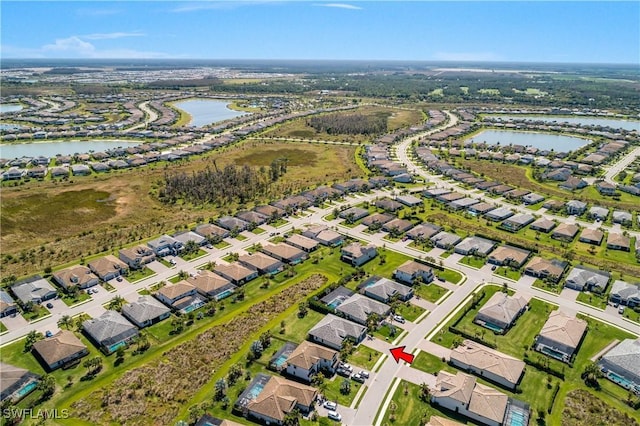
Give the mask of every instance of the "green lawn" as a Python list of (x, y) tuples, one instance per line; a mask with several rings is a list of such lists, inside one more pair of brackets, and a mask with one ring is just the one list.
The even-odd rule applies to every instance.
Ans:
[(623, 316), (637, 323), (640, 323), (640, 312), (637, 312), (632, 309), (626, 306), (624, 312)]
[(444, 279), (448, 282), (450, 282), (454, 284), (458, 284), (462, 279), (462, 274), (456, 271), (450, 269), (446, 269), (443, 271), (436, 271), (436, 276)]
[(28, 321), (34, 321), (39, 319), (45, 316), (50, 314), (50, 313), (44, 306), (36, 304), (34, 304), (32, 309), (31, 312), (23, 312), (22, 316)]
[(218, 249), (223, 249), (230, 246), (231, 244), (223, 240), (219, 242), (215, 244), (214, 243), (214, 247)]
[(409, 321), (414, 321), (426, 311), (422, 307), (412, 304), (410, 302), (401, 304), (395, 312), (400, 315)]
[(163, 258), (157, 258), (157, 259), (160, 263), (168, 268), (171, 268), (176, 267), (170, 263), (170, 262)]
[(478, 269), (484, 266), (485, 262), (486, 259), (481, 257), (469, 256), (465, 256), (458, 262)]
[(134, 283), (138, 281), (153, 275), (156, 273), (154, 271), (147, 267), (143, 267), (142, 269), (136, 270), (130, 270), (129, 274), (127, 276), (127, 280), (132, 283)]
[(272, 226), (276, 228), (282, 227), (288, 223), (288, 221), (282, 218), (279, 218), (279, 219), (269, 224)]
[(579, 292), (576, 300), (585, 303), (599, 309), (605, 309), (607, 305), (607, 299), (606, 295), (596, 294), (598, 293), (584, 292)]
[(280, 333), (281, 328), (279, 324), (271, 330), (272, 334), (278, 339), (300, 343), (306, 339), (308, 331), (318, 322), (324, 317), (324, 315), (315, 311), (308, 309), (307, 313), (304, 318), (300, 319), (297, 314), (298, 314), (297, 310), (283, 320), (285, 324), (284, 333)]
[(433, 283), (427, 284), (421, 284), (414, 288), (415, 294), (424, 299), (434, 303), (447, 293), (448, 290)]
[(434, 247), (430, 244), (425, 242), (421, 243), (416, 241), (412, 241), (408, 246), (412, 248), (414, 248), (424, 252), (430, 252), (433, 248)]
[(204, 256), (208, 253), (202, 249), (198, 249), (197, 251), (186, 254), (183, 254), (180, 256), (183, 260), (188, 261)]
[(451, 254), (451, 252), (446, 251), (442, 253), (441, 253), (439, 257), (444, 258), (448, 258)]
[(1, 322), (0, 323), (0, 333), (3, 333), (7, 331), (8, 330), (6, 326)]
[(535, 287), (542, 289), (555, 294), (559, 294), (562, 290), (562, 286), (558, 284), (549, 284), (540, 279), (536, 279), (533, 284), (532, 286)]
[[(332, 380), (328, 380), (325, 382), (326, 386), (324, 393), (325, 397), (329, 400), (334, 401), (341, 405), (350, 406), (354, 399), (359, 389), (363, 385), (358, 382), (336, 375)], [(350, 384), (350, 392), (346, 395), (340, 392), (341, 385), (344, 380), (348, 380)]]
[(257, 235), (263, 234), (267, 231), (262, 228), (258, 227), (255, 227), (251, 232)]
[(455, 373), (456, 369), (450, 366), (440, 358), (427, 352), (420, 351), (416, 357), (410, 367), (426, 372), (430, 374), (436, 374), (440, 371), (444, 370), (450, 372)]
[(247, 239), (248, 238), (241, 234), (237, 234), (239, 235), (235, 236), (235, 240), (236, 239), (240, 241), (243, 241)]
[(171, 277), (167, 280), (171, 283), (175, 283), (174, 284), (182, 280), (183, 278), (180, 277), (180, 275), (176, 275)]
[(500, 266), (493, 272), (493, 274), (498, 276), (505, 277), (512, 280), (516, 281), (520, 279), (522, 275), (521, 271), (512, 269), (508, 267)]
[[(403, 330), (400, 328), (393, 325), (386, 324), (380, 327), (375, 331), (374, 330), (373, 335), (381, 340), (386, 341), (392, 341), (400, 335)], [(395, 330), (395, 334), (391, 335), (391, 332), (392, 326)]]
[(382, 354), (375, 350), (360, 344), (355, 350), (348, 358), (348, 362), (353, 365), (357, 366), (370, 371), (378, 360)]
[(68, 306), (72, 306), (87, 300), (91, 299), (91, 296), (86, 293), (86, 291), (81, 291), (79, 292), (78, 292), (76, 297), (72, 297), (72, 296), (66, 293), (63, 293), (61, 300)]

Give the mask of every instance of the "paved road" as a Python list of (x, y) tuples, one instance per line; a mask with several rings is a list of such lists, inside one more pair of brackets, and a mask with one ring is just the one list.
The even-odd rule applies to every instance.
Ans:
[(622, 171), (638, 157), (640, 157), (640, 147), (638, 147), (628, 153), (621, 159), (617, 162), (610, 166), (605, 168), (606, 171), (604, 176), (604, 180), (612, 184), (616, 184), (614, 177)]
[(146, 101), (139, 104), (138, 108), (146, 114), (146, 118), (143, 122), (127, 129), (131, 131), (146, 127), (150, 123), (154, 122), (158, 117), (158, 113), (153, 109), (149, 107), (149, 101)]

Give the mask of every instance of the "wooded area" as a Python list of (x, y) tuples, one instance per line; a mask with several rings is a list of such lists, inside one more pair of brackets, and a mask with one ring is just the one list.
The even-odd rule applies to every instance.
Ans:
[(307, 124), (319, 132), (325, 132), (329, 134), (363, 134), (367, 135), (383, 133), (387, 130), (387, 114), (366, 115), (362, 114), (349, 114), (337, 113), (318, 116), (315, 116), (307, 120)]

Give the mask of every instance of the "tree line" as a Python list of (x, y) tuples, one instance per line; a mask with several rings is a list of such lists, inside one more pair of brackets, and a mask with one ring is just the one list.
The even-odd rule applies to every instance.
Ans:
[(384, 133), (387, 129), (387, 116), (383, 114), (366, 115), (362, 114), (346, 114), (338, 113), (336, 114), (329, 114), (312, 117), (307, 120), (307, 124), (319, 132), (325, 132), (329, 134), (363, 134), (367, 135)]

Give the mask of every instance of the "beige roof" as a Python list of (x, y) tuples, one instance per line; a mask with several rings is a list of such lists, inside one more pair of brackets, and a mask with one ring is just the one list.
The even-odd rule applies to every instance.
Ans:
[(168, 299), (172, 300), (193, 290), (195, 286), (184, 280), (183, 280), (174, 284), (170, 284), (163, 287), (156, 291), (156, 294), (160, 294), (164, 296)]
[(630, 246), (630, 238), (622, 234), (616, 233), (609, 233), (607, 240), (607, 245), (614, 245), (616, 246), (629, 248)]
[(308, 370), (314, 365), (323, 360), (332, 360), (337, 353), (337, 351), (328, 348), (306, 341), (304, 341), (292, 352), (287, 360), (287, 363)]
[(112, 255), (107, 255), (93, 261), (88, 264), (92, 271), (93, 271), (101, 277), (115, 271), (119, 271), (128, 270), (128, 266), (124, 262)]
[(547, 271), (551, 275), (558, 277), (563, 273), (564, 269), (563, 267), (553, 263), (551, 260), (545, 259), (539, 256), (535, 256), (527, 263), (526, 268), (538, 272)]
[(581, 233), (580, 238), (583, 239), (581, 238), (587, 239), (591, 241), (596, 241), (600, 242), (602, 240), (603, 236), (603, 232), (597, 229), (585, 228)]
[(293, 234), (286, 240), (288, 244), (289, 243), (294, 244), (298, 246), (303, 247), (308, 250), (310, 250), (318, 246), (318, 242), (310, 238), (303, 236), (299, 234)]
[(342, 248), (342, 252), (347, 254), (355, 258), (358, 258), (364, 255), (367, 251), (376, 249), (376, 246), (370, 244), (368, 245), (364, 245), (359, 242), (354, 242)]
[(427, 265), (417, 262), (413, 260), (409, 260), (399, 266), (396, 270), (404, 273), (412, 275), (416, 272), (423, 271), (427, 272), (432, 271), (432, 268)]
[(37, 352), (48, 365), (52, 365), (59, 361), (75, 354), (87, 348), (72, 331), (62, 330), (51, 337), (37, 342), (33, 344), (33, 350)]
[(245, 426), (241, 424), (230, 420), (224, 419), (223, 419), (219, 426)]
[(277, 264), (282, 264), (279, 260), (260, 252), (254, 252), (256, 253), (240, 256), (238, 261), (245, 263), (254, 267), (258, 269), (265, 269)]
[(267, 383), (256, 399), (250, 402), (247, 407), (251, 411), (282, 421), (287, 413), (293, 410), (297, 402), (298, 403), (305, 406), (310, 406), (317, 396), (317, 392), (315, 388), (275, 376), (272, 376)]
[(215, 271), (223, 274), (228, 276), (237, 281), (239, 281), (255, 273), (255, 272), (235, 262), (227, 265), (220, 264), (215, 267)]
[(524, 309), (528, 302), (527, 298), (520, 296), (510, 296), (502, 292), (497, 292), (489, 299), (479, 311), (478, 313), (508, 324), (512, 322), (519, 312)]
[(525, 362), (469, 340), (464, 340), (462, 344), (453, 349), (450, 355), (451, 360), (455, 360), (460, 362), (494, 374), (503, 378), (510, 383), (517, 384), (521, 376), (525, 366)]
[(98, 278), (88, 267), (81, 265), (77, 265), (55, 272), (53, 275), (59, 283), (61, 283), (64, 287), (81, 286), (93, 280), (97, 280)]
[(152, 249), (144, 245), (138, 245), (130, 248), (126, 248), (119, 250), (119, 253), (125, 256), (130, 259), (134, 259), (152, 255), (154, 254)]
[(198, 289), (205, 293), (208, 293), (231, 283), (225, 278), (210, 271), (206, 270), (201, 270), (194, 276), (190, 276), (186, 281)]
[(289, 259), (293, 258), (297, 256), (304, 255), (303, 251), (293, 246), (283, 243), (277, 244), (269, 244), (263, 246), (263, 250), (268, 254), (272, 254), (276, 256), (280, 257), (284, 259)]
[(448, 397), (466, 404), (470, 401), (472, 392), (476, 382), (475, 377), (462, 373), (452, 374), (445, 371), (441, 371), (437, 374), (435, 389), (433, 396), (437, 398), (444, 397)]
[(553, 235), (557, 235), (569, 237), (572, 237), (578, 232), (579, 228), (577, 225), (573, 224), (565, 223), (561, 223), (561, 224), (557, 226), (553, 232)]
[(424, 426), (464, 426), (464, 424), (453, 420), (438, 416), (434, 415), (430, 417), (429, 422)]
[(503, 421), (509, 399), (507, 395), (491, 387), (476, 383), (475, 387), (473, 390), (468, 410), (485, 418), (490, 419), (500, 424)]
[(570, 316), (561, 311), (557, 310), (551, 313), (539, 334), (543, 337), (570, 347), (576, 348), (586, 330), (587, 326), (586, 321)]
[(489, 256), (490, 259), (494, 259), (502, 263), (508, 261), (506, 260), (511, 260), (519, 264), (521, 264), (526, 260), (530, 253), (528, 250), (522, 249), (517, 248), (509, 246), (498, 246)]

